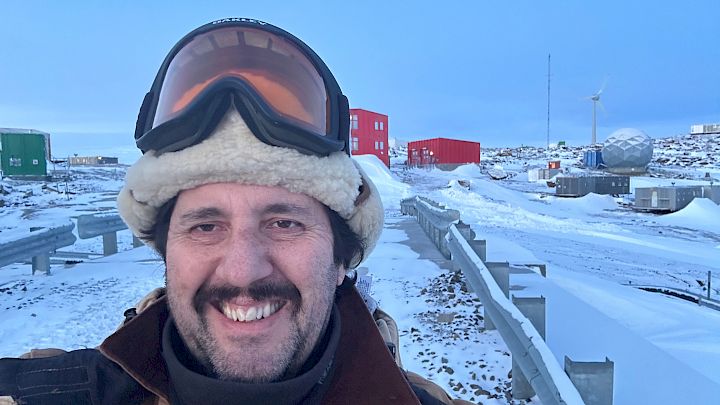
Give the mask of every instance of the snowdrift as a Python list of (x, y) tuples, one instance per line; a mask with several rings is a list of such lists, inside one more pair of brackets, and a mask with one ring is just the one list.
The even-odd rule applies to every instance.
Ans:
[(479, 166), (475, 164), (467, 164), (458, 167), (450, 172), (455, 175), (469, 177), (484, 177), (481, 171)]
[(720, 206), (716, 204), (711, 200), (707, 198), (695, 198), (684, 208), (676, 212), (659, 217), (655, 221), (660, 224), (683, 227), (711, 232), (720, 234)]
[(379, 192), (383, 205), (385, 209), (399, 209), (401, 200), (410, 196), (409, 186), (403, 183), (389, 171), (383, 162), (373, 155), (359, 155), (352, 158), (359, 164), (375, 185)]
[(600, 195), (591, 193), (585, 196), (577, 198), (558, 198), (553, 201), (552, 205), (561, 209), (580, 214), (599, 214), (606, 210), (613, 210), (619, 208), (614, 197), (607, 195)]

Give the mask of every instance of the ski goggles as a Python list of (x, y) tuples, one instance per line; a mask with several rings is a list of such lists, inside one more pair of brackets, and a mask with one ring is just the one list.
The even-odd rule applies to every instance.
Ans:
[(212, 22), (194, 30), (179, 41), (164, 60), (150, 90), (145, 96), (138, 117), (135, 133), (136, 146), (144, 153), (152, 149), (158, 154), (180, 150), (199, 143), (210, 135), (229, 108), (236, 108), (254, 135), (261, 141), (269, 145), (292, 148), (306, 154), (324, 156), (342, 150), (348, 154), (349, 114), (348, 100), (342, 93), (336, 80), (324, 62), (306, 44), (286, 31), (267, 23), (250, 19), (234, 18)]

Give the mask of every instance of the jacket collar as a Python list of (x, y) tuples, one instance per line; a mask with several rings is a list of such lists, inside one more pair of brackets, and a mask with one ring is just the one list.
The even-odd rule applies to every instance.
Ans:
[(349, 403), (366, 405), (377, 404), (420, 404), (401, 369), (395, 362), (366, 305), (355, 288), (338, 291), (336, 301), (342, 321), (342, 328), (338, 352), (336, 356), (337, 364), (330, 388), (323, 399), (323, 403), (328, 404)]
[[(401, 370), (395, 363), (366, 306), (355, 288), (338, 292), (336, 301), (341, 321), (341, 333), (336, 360), (335, 371), (323, 400), (327, 404), (344, 403), (351, 399), (354, 404), (398, 403), (403, 404), (419, 403)], [(169, 316), (166, 295), (156, 301), (106, 339), (98, 349), (107, 357), (115, 362), (149, 391), (168, 402), (169, 389), (168, 374), (165, 362), (160, 351), (163, 327)]]
[(167, 369), (160, 350), (163, 327), (169, 315), (167, 304), (167, 297), (163, 295), (111, 335), (99, 346), (98, 350), (121, 367), (144, 387), (149, 391), (168, 402), (169, 383), (167, 376)]

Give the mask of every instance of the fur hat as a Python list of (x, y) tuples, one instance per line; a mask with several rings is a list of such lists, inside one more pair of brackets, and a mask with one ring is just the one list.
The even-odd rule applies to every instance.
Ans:
[[(344, 152), (337, 152), (325, 157), (306, 155), (293, 149), (268, 145), (258, 140), (252, 133), (238, 112), (231, 108), (210, 137), (198, 144), (181, 150), (156, 156), (154, 151), (148, 151), (127, 171), (125, 183), (118, 196), (118, 207), (120, 215), (137, 237), (145, 236), (142, 231), (153, 227), (158, 209), (181, 191), (212, 183), (233, 182), (244, 184), (282, 187), (293, 193), (301, 193), (314, 198), (339, 214), (364, 242), (366, 257), (372, 251), (382, 231), (384, 211), (377, 190), (363, 170)], [(360, 264), (355, 257), (353, 265)]]

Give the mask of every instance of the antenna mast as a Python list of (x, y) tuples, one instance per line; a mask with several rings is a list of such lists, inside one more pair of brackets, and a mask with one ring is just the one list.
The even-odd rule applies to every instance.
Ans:
[(547, 149), (549, 149), (550, 143), (550, 88), (551, 72), (550, 68), (551, 56), (552, 55), (548, 54), (548, 63), (547, 86)]

